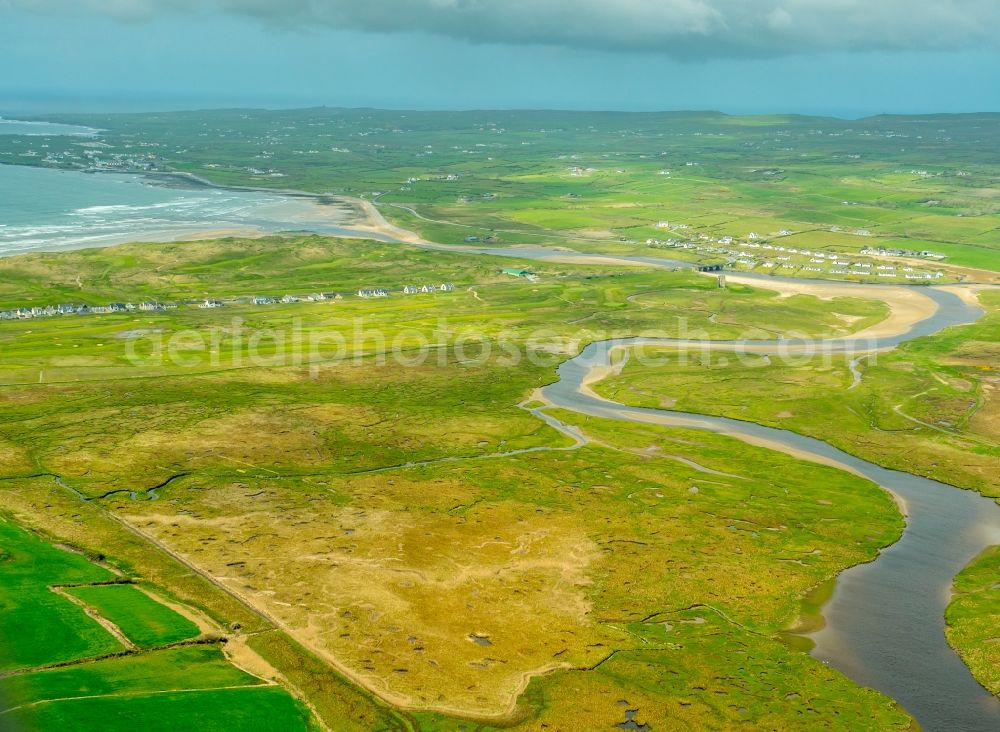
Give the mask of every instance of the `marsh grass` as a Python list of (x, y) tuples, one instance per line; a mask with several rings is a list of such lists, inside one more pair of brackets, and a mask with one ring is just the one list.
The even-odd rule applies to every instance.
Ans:
[[(764, 727), (820, 718), (830, 728), (852, 729), (864, 718), (886, 727), (906, 727), (906, 718), (888, 699), (857, 688), (775, 637), (797, 617), (801, 596), (894, 540), (902, 528), (895, 506), (876, 486), (851, 476), (707, 433), (627, 425), (548, 410), (590, 441), (584, 447), (518, 406), (554, 377), (553, 368), (591, 339), (611, 335), (678, 335), (683, 318), (692, 318), (709, 337), (724, 338), (761, 321), (820, 334), (842, 334), (884, 316), (884, 306), (867, 302), (785, 298), (739, 286), (720, 292), (713, 281), (686, 273), (546, 265), (537, 284), (494, 279), (488, 259), (448, 257), (476, 280), (477, 298), (463, 291), (440, 297), (234, 310), (256, 327), (281, 329), (299, 317), (307, 328), (345, 327), (359, 313), (388, 333), (473, 326), (486, 336), (523, 344), (542, 328), (554, 336), (547, 362), (504, 365), (454, 356), (401, 368), (360, 343), (358, 360), (243, 368), (128, 363), (122, 331), (154, 330), (170, 333), (225, 326), (234, 313), (180, 309), (163, 314), (5, 323), (0, 330), (6, 386), (0, 387), (0, 436), (10, 457), (0, 487), (0, 505), (16, 519), (97, 555), (177, 600), (200, 608), (222, 626), (256, 634), (250, 643), (308, 697), (329, 724), (350, 717), (362, 728), (458, 729), (467, 722), (575, 729), (584, 713), (616, 724), (625, 719), (616, 699), (640, 699), (643, 720), (741, 720)], [(270, 286), (279, 293), (299, 275), (297, 253), (314, 240), (291, 237), (269, 241)], [(31, 717), (32, 724), (55, 723), (61, 714), (121, 714), (119, 702), (68, 703)], [(178, 285), (143, 265), (146, 292), (165, 298)], [(260, 284), (236, 258), (225, 262), (234, 291)], [(243, 691), (191, 694), (188, 703), (238, 704)], [(116, 612), (148, 630), (143, 610), (126, 601)], [(323, 244), (366, 259), (367, 242)], [(65, 254), (64, 270), (97, 266), (113, 250), (85, 263)], [(191, 244), (189, 262), (218, 255), (210, 245)], [(678, 628), (678, 636), (661, 637), (660, 619)], [(131, 278), (129, 264), (115, 278), (115, 288)], [(142, 709), (166, 713), (145, 696)], [(776, 693), (789, 704), (762, 703)], [(177, 259), (184, 246), (163, 245)]]

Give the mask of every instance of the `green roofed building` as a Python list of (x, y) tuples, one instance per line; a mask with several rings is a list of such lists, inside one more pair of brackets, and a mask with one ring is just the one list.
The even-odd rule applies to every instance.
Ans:
[(501, 271), (504, 274), (517, 277), (528, 277), (533, 274), (531, 271), (523, 269), (517, 268), (505, 268)]

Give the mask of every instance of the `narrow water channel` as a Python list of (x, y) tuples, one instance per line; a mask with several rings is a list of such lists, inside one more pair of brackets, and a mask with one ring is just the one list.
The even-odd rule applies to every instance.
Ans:
[[(620, 347), (679, 346), (670, 339), (633, 338), (594, 342), (558, 369), (559, 381), (543, 389), (544, 397), (555, 406), (583, 414), (619, 420), (708, 430), (796, 455), (804, 459), (836, 464), (866, 477), (895, 494), (907, 507), (906, 529), (901, 540), (881, 553), (874, 562), (850, 569), (840, 575), (832, 598), (823, 610), (827, 626), (812, 636), (816, 644), (811, 653), (862, 685), (875, 688), (900, 702), (926, 731), (957, 732), (995, 732), (1000, 729), (1000, 701), (977, 682), (955, 652), (946, 644), (944, 616), (954, 576), (986, 547), (1000, 543), (1000, 507), (993, 500), (928, 479), (881, 467), (846, 453), (822, 441), (787, 431), (732, 419), (623, 405), (596, 396), (586, 385), (593, 371), (610, 366), (613, 350)], [(927, 290), (939, 306), (936, 313), (898, 336), (861, 343), (845, 339), (800, 344), (801, 348), (818, 347), (850, 356), (892, 347), (919, 336), (928, 335), (952, 325), (974, 322), (982, 313), (948, 292)], [(762, 340), (740, 344), (719, 341), (708, 347), (731, 350), (742, 346), (755, 353), (777, 353), (788, 346)]]

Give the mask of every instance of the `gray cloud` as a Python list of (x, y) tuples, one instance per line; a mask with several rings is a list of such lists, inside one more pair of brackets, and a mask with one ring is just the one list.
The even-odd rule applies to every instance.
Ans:
[(546, 44), (617, 51), (649, 51), (684, 59), (750, 56), (769, 56), (839, 50), (947, 50), (998, 45), (996, 28), (1000, 27), (1000, 2), (993, 0), (200, 0), (0, 0), (0, 7), (5, 5), (41, 11), (99, 13), (130, 21), (149, 19), (160, 13), (195, 12), (210, 8), (288, 28), (326, 27), (377, 32), (419, 31), (475, 42)]

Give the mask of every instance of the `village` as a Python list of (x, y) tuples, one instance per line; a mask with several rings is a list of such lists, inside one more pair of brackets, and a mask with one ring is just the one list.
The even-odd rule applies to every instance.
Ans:
[[(257, 306), (264, 306), (305, 302), (335, 302), (345, 299), (344, 293), (330, 292), (301, 295), (235, 297), (223, 300), (211, 299), (183, 301), (179, 304), (163, 303), (152, 301), (117, 303), (105, 305), (87, 305), (65, 304), (27, 307), (0, 311), (0, 320), (21, 320), (68, 315), (85, 315), (116, 314), (134, 312), (162, 312), (183, 306), (210, 309), (222, 308), (228, 305), (251, 304)], [(433, 294), (453, 292), (456, 288), (451, 282), (441, 284), (407, 285), (398, 292), (404, 295)], [(346, 295), (364, 299), (385, 298), (393, 294), (389, 289), (376, 287), (359, 289)]]
[[(29, 139), (26, 143), (27, 149), (21, 152), (7, 150), (0, 153), (2, 157), (15, 157), (34, 159), (46, 166), (88, 171), (106, 171), (128, 173), (145, 173), (166, 170), (167, 166), (159, 154), (144, 151), (112, 152), (114, 146), (100, 140), (91, 139), (81, 142), (71, 142), (45, 137), (37, 141)], [(126, 145), (127, 148), (138, 147), (142, 148), (157, 147), (159, 143), (140, 143)], [(11, 145), (20, 145), (24, 141), (14, 140)], [(57, 145), (56, 150), (51, 147)]]
[[(703, 253), (726, 258), (726, 266), (745, 269), (759, 268), (776, 272), (784, 270), (789, 274), (796, 272), (818, 274), (895, 279), (901, 277), (908, 280), (925, 282), (942, 279), (945, 275), (940, 271), (923, 271), (908, 265), (881, 264), (853, 259), (842, 254), (776, 245), (756, 232), (750, 232), (744, 240), (738, 241), (732, 236), (715, 237), (705, 234), (699, 234), (697, 241), (673, 238), (664, 240), (652, 238), (646, 240), (647, 246), (660, 249), (671, 249)], [(930, 251), (912, 251), (869, 247), (861, 250), (860, 255), (867, 257), (879, 256), (921, 258), (939, 261), (944, 256)], [(678, 231), (690, 228), (686, 225), (660, 221), (656, 228)], [(776, 236), (790, 236), (793, 232), (782, 230)], [(855, 233), (860, 236), (871, 235), (865, 230), (859, 230)]]

